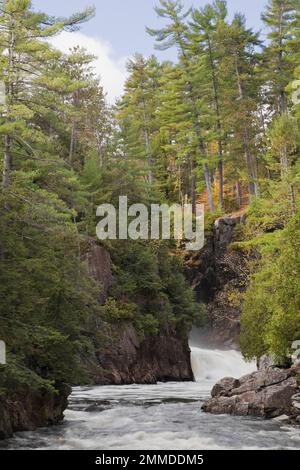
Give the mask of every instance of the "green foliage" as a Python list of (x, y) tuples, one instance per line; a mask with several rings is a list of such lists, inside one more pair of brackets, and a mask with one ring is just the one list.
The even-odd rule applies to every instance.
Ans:
[(300, 298), (299, 291), (300, 269), (300, 218), (298, 213), (280, 234), (270, 238), (268, 244), (262, 248), (261, 270), (255, 274), (245, 297), (245, 302), (243, 308), (241, 341), (242, 351), (247, 358), (258, 357), (266, 353), (272, 353), (280, 357), (285, 357), (291, 353), (292, 342), (300, 338)]
[(171, 254), (168, 246), (159, 242), (155, 243), (135, 242), (116, 242), (113, 246), (112, 254), (117, 282), (111, 293), (115, 300), (109, 299), (104, 307), (107, 320), (120, 319), (132, 320), (140, 334), (150, 334), (157, 333), (159, 325), (163, 326), (167, 322), (172, 322), (179, 325), (182, 329), (187, 330), (200, 317), (200, 306), (195, 303), (193, 292), (188, 286), (183, 274), (183, 267), (178, 257)]
[[(154, 55), (147, 59), (137, 53), (128, 63), (128, 75), (123, 96), (114, 107), (108, 105), (101, 85), (92, 68), (93, 57), (77, 47), (65, 55), (50, 46), (49, 39), (63, 30), (72, 31), (95, 14), (93, 7), (67, 18), (56, 18), (34, 11), (27, 0), (0, 1), (0, 81), (4, 82), (4, 100), (0, 105), (0, 150), (3, 190), (0, 196), (0, 336), (8, 345), (10, 363), (0, 377), (2, 389), (23, 386), (53, 388), (57, 381), (82, 382), (86, 377), (81, 362), (107, 343), (109, 329), (129, 322), (135, 326), (141, 337), (156, 333), (169, 321), (181, 331), (188, 331), (192, 325), (203, 321), (203, 307), (195, 303), (192, 290), (187, 285), (179, 252), (173, 242), (106, 242), (113, 260), (116, 281), (105, 304), (98, 304), (99, 288), (87, 272), (85, 260), (87, 240), (95, 236), (96, 208), (101, 203), (118, 204), (119, 195), (126, 195), (130, 203), (196, 203), (198, 196), (207, 199), (210, 211), (206, 218), (206, 231), (210, 231), (216, 216), (244, 205), (238, 188), (247, 186), (251, 201), (247, 223), (239, 243), (260, 253), (261, 258), (254, 263), (257, 270), (245, 298), (241, 343), (246, 357), (253, 357), (269, 351), (282, 356), (287, 354), (293, 339), (299, 339), (299, 215), (299, 105), (293, 97), (299, 78), (299, 2), (292, 0), (271, 0), (263, 16), (268, 32), (268, 43), (264, 46), (239, 13), (229, 20), (225, 1), (217, 0), (202, 8), (185, 11), (180, 1), (162, 0), (155, 11), (166, 24), (159, 30), (147, 29), (161, 50), (175, 45), (179, 54), (176, 63), (158, 61)], [(238, 302), (233, 292), (231, 302)]]
[(42, 379), (40, 376), (28, 368), (23, 367), (13, 356), (9, 356), (9, 363), (5, 366), (0, 366), (0, 394), (6, 395), (8, 390), (11, 397), (14, 392), (15, 394), (22, 393), (26, 393), (27, 390), (33, 391), (37, 390), (41, 390), (49, 392), (54, 394), (57, 393), (54, 386), (54, 383), (50, 381)]

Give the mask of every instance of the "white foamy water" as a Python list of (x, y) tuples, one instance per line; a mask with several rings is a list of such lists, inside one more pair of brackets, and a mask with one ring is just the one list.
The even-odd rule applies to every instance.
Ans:
[(210, 394), (210, 390), (216, 380), (229, 375), (237, 377), (253, 370), (254, 365), (245, 363), (237, 351), (214, 351), (192, 347), (192, 362), (197, 382), (144, 385), (88, 387), (74, 387), (64, 423), (59, 426), (27, 433), (21, 433), (1, 446), (8, 449), (115, 450), (196, 450), (219, 449), (300, 449), (300, 430), (289, 427), (280, 427), (279, 423), (269, 422), (251, 418), (226, 416), (215, 416), (201, 412), (201, 404)]
[(192, 366), (195, 378), (199, 382), (209, 380), (211, 380), (215, 382), (225, 377), (230, 377), (239, 378), (242, 376), (252, 372), (257, 369), (255, 363), (249, 363), (245, 362), (241, 354), (235, 350), (215, 350), (205, 349), (193, 346), (191, 348), (192, 353), (191, 358)]

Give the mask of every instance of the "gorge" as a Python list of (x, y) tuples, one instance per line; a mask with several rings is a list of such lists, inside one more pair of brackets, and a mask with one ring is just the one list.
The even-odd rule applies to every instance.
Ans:
[[(36, 431), (36, 427), (59, 423), (67, 401), (60, 402), (60, 412), (44, 413), (44, 420), (34, 420), (33, 416), (40, 415), (43, 405), (41, 401), (33, 402), (34, 415), (30, 417), (9, 408), (14, 420), (9, 426), (3, 415), (4, 406), (0, 415), (3, 437), (11, 437), (13, 431), (18, 431), (15, 437), (4, 442), (0, 447), (10, 449), (144, 449), (191, 449), (199, 448), (212, 449), (253, 448), (261, 449), (276, 448), (300, 448), (300, 433), (298, 429), (288, 425), (288, 420), (263, 422), (247, 415), (273, 417), (286, 413), (288, 406), (268, 414), (247, 412), (246, 403), (250, 393), (235, 409), (232, 403), (236, 398), (225, 398), (244, 383), (239, 377), (245, 376), (251, 378), (256, 368), (256, 362), (246, 363), (237, 349), (232, 347), (236, 339), (239, 318), (236, 307), (232, 311), (225, 293), (245, 286), (238, 277), (238, 267), (232, 268), (230, 257), (235, 256), (230, 247), (234, 234), (234, 229), (244, 218), (219, 218), (212, 228), (212, 234), (205, 248), (198, 256), (202, 262), (194, 262), (195, 288), (200, 292), (207, 290), (207, 307), (212, 313), (218, 311), (217, 321), (211, 316), (211, 324), (202, 329), (194, 328), (189, 336), (181, 334), (169, 323), (157, 334), (141, 340), (131, 322), (122, 323), (114, 333), (114, 343), (98, 352), (88, 367), (92, 372), (92, 385), (73, 387), (63, 423), (59, 426), (49, 427)], [(110, 257), (107, 251), (90, 239), (86, 258), (90, 274), (101, 286), (100, 301), (104, 302), (114, 281)], [(271, 369), (258, 372), (264, 376), (256, 386), (257, 390), (261, 390), (262, 382), (271, 377), (269, 385), (289, 378), (288, 372)], [(283, 401), (287, 398), (285, 387), (279, 398)], [(217, 301), (220, 297), (220, 288), (222, 293), (222, 305)], [(243, 416), (225, 416), (226, 413)], [(289, 398), (297, 393), (294, 389)], [(189, 264), (188, 275), (192, 275)], [(45, 397), (49, 409), (49, 398)], [(53, 420), (51, 413), (58, 417)], [(213, 398), (209, 398), (212, 389)]]
[[(98, 18), (96, 8), (77, 1), (80, 11), (66, 15), (67, 2), (43, 1), (53, 13), (39, 11), (40, 0), (0, 0), (0, 170), (2, 177), (0, 208), (0, 438), (3, 449), (151, 448), (155, 449), (236, 448), (299, 449), (300, 371), (293, 354), (300, 342), (300, 104), (297, 91), (300, 75), (300, 0), (267, 0), (260, 2), (261, 28), (224, 0), (200, 0), (191, 7), (189, 0), (149, 0), (146, 4), (155, 3), (153, 17), (135, 2), (101, 2)], [(122, 93), (112, 102), (107, 96), (115, 80), (101, 82), (102, 71), (116, 75), (111, 60), (122, 70)], [(102, 19), (112, 40), (124, 45), (132, 34), (135, 46), (125, 54), (114, 50), (106, 40)], [(120, 26), (105, 12), (106, 4), (113, 17), (125, 7)], [(189, 209), (184, 231), (178, 229), (183, 207)], [(144, 44), (139, 28), (153, 38), (153, 50)], [(162, 212), (162, 220), (143, 220), (152, 210)], [(105, 213), (113, 221), (112, 237), (106, 231)], [(199, 244), (188, 243), (193, 232)], [(122, 211), (122, 201), (132, 209)]]
[[(165, 450), (227, 449), (297, 449), (300, 445), (300, 432), (295, 428), (272, 420), (268, 421), (247, 417), (220, 416), (201, 412), (201, 403), (209, 397), (210, 391), (216, 380), (235, 371), (243, 374), (252, 371), (255, 365), (245, 364), (237, 351), (215, 351), (192, 347), (192, 359), (197, 382), (179, 382), (159, 383), (155, 385), (141, 385), (74, 387), (70, 402), (63, 425), (41, 429), (35, 432), (19, 433), (11, 440), (3, 442), (0, 447), (6, 449), (50, 449), (70, 450), (74, 449), (85, 450), (94, 449), (103, 450), (154, 449)], [(200, 364), (206, 364), (203, 370)]]

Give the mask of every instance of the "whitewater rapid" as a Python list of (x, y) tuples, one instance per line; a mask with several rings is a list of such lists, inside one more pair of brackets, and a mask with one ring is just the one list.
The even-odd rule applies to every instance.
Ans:
[(245, 363), (238, 351), (223, 351), (203, 349), (192, 345), (192, 363), (196, 382), (149, 385), (107, 386), (89, 387), (75, 387), (71, 396), (69, 409), (65, 412), (65, 420), (62, 425), (32, 432), (20, 433), (0, 446), (9, 449), (111, 450), (179, 450), (240, 449), (300, 449), (300, 431), (291, 427), (285, 427), (276, 422), (244, 417), (219, 416), (203, 413), (200, 405), (210, 395), (210, 391), (215, 382), (225, 376), (239, 377), (255, 369), (255, 365)]
[(225, 377), (230, 377), (239, 378), (256, 370), (256, 364), (252, 362), (250, 363), (245, 362), (240, 352), (233, 350), (218, 350), (206, 349), (194, 346), (191, 346), (191, 362), (194, 375), (197, 382), (211, 381), (216, 382)]

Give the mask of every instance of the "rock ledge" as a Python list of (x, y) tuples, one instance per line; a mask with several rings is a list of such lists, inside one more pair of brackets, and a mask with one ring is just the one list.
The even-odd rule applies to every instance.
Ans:
[(12, 437), (15, 432), (30, 431), (37, 429), (39, 427), (45, 427), (60, 423), (64, 417), (63, 413), (68, 405), (68, 397), (71, 392), (71, 388), (67, 384), (62, 384), (57, 387), (57, 395), (51, 392), (39, 390), (34, 391), (29, 389), (22, 392), (18, 392), (13, 393), (8, 396), (0, 395), (0, 440)]
[(247, 375), (238, 380), (233, 378), (224, 378), (215, 385), (212, 391), (212, 398), (205, 402), (202, 408), (203, 411), (218, 414), (230, 414), (244, 416), (251, 416), (262, 417), (268, 419), (278, 417), (283, 415), (287, 415), (290, 421), (300, 422), (300, 402), (299, 383), (297, 379), (300, 371), (300, 366), (288, 369), (268, 368)]

